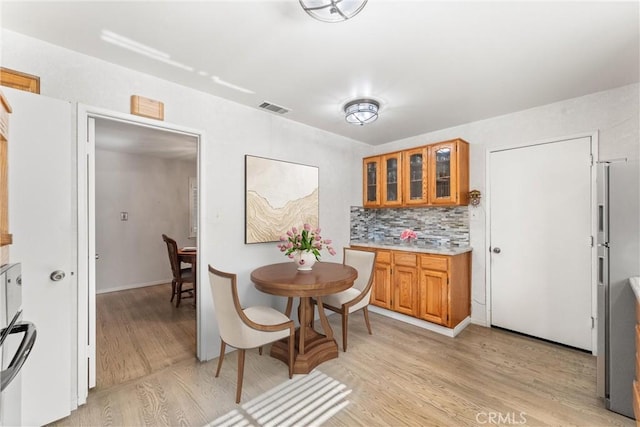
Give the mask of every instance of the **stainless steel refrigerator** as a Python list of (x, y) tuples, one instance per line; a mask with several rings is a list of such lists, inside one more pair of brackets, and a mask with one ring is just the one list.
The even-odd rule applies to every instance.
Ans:
[(604, 398), (607, 409), (633, 418), (632, 387), (635, 374), (635, 309), (636, 299), (629, 283), (629, 277), (640, 275), (640, 165), (638, 161), (619, 160), (598, 164), (598, 247), (598, 306), (597, 387), (598, 394)]

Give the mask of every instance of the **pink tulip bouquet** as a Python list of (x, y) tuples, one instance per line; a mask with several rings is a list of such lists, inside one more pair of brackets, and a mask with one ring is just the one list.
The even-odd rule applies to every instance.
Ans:
[(280, 237), (280, 243), (277, 245), (281, 252), (290, 258), (294, 258), (294, 252), (299, 251), (303, 251), (312, 252), (315, 256), (316, 260), (319, 260), (321, 250), (325, 247), (331, 256), (337, 253), (331, 245), (332, 241), (329, 239), (323, 239), (320, 234), (320, 228), (312, 229), (311, 224), (305, 223), (301, 229), (294, 227), (290, 230), (284, 236)]
[(410, 239), (417, 239), (417, 235), (415, 231), (408, 229), (406, 229), (401, 233), (400, 238), (400, 239), (409, 242), (412, 240)]

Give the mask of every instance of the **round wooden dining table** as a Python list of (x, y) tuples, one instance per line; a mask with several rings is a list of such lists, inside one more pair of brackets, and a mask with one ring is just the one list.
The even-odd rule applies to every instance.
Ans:
[[(310, 372), (322, 362), (338, 357), (338, 347), (331, 328), (322, 307), (322, 297), (345, 290), (352, 286), (357, 276), (357, 272), (353, 267), (337, 263), (323, 262), (316, 263), (310, 271), (297, 271), (297, 264), (292, 262), (267, 265), (256, 269), (251, 274), (251, 279), (259, 291), (274, 295), (288, 297), (285, 313), (290, 318), (293, 305), (293, 298), (300, 298), (298, 313), (300, 326), (296, 331), (296, 346), (294, 354), (293, 373), (305, 374)], [(288, 339), (284, 339), (273, 344), (271, 348), (271, 356), (288, 364)], [(314, 310), (312, 298), (317, 302), (320, 321), (324, 333), (314, 330)]]

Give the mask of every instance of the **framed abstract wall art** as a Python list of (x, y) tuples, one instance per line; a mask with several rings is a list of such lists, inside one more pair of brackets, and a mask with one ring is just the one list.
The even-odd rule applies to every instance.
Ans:
[(245, 155), (245, 243), (254, 243), (275, 242), (293, 226), (308, 223), (315, 227), (319, 226), (319, 168), (285, 161)]

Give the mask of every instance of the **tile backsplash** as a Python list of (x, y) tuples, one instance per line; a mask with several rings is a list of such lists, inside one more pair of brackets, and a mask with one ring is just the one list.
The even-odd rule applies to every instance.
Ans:
[(469, 245), (469, 215), (467, 206), (455, 207), (399, 208), (370, 209), (352, 205), (350, 212), (350, 236), (351, 242), (379, 242), (389, 244), (401, 244), (400, 235), (404, 229), (411, 229), (418, 234), (417, 245), (443, 245), (464, 246)]

